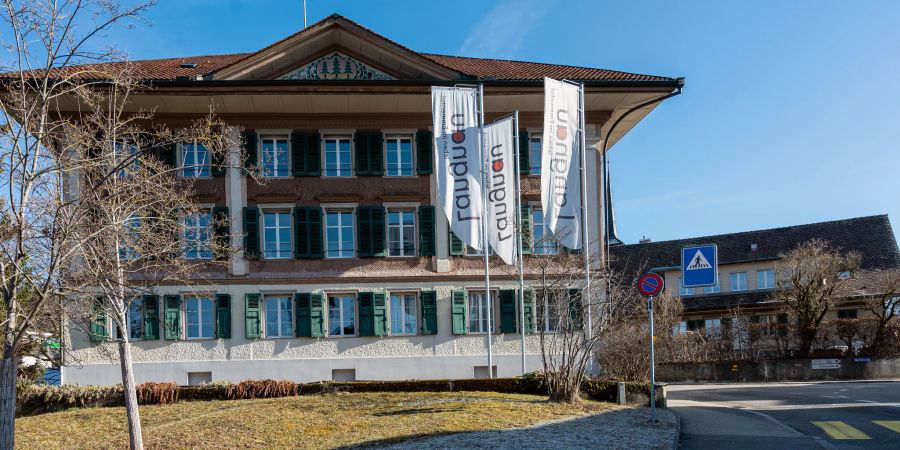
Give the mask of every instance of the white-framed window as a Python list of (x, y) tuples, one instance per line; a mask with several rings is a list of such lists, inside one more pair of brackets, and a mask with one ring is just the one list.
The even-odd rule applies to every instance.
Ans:
[(326, 258), (352, 258), (355, 254), (355, 245), (354, 215), (352, 209), (328, 209), (325, 214), (326, 218)]
[(264, 234), (263, 239), (264, 247), (263, 256), (267, 259), (281, 259), (292, 258), (292, 214), (288, 211), (275, 209), (271, 210), (263, 209), (263, 226)]
[(329, 294), (328, 297), (328, 335), (333, 337), (352, 336), (356, 335), (356, 300), (354, 295), (348, 294)]
[[(477, 334), (478, 333), (487, 333), (489, 328), (488, 319), (488, 312), (496, 300), (496, 292), (492, 292), (489, 297), (483, 292), (468, 292), (468, 303), (469, 333)], [(496, 322), (494, 311), (491, 309), (491, 317), (490, 330), (494, 330), (493, 326)]]
[(415, 335), (417, 332), (418, 313), (417, 308), (417, 295), (414, 293), (390, 293), (390, 331), (391, 335)]
[(413, 140), (411, 136), (388, 136), (385, 140), (385, 175), (394, 177), (403, 176), (414, 176)]
[(211, 175), (210, 170), (210, 157), (208, 149), (204, 145), (194, 141), (192, 142), (184, 142), (181, 144), (182, 154), (182, 176), (187, 178), (208, 177)]
[(328, 177), (348, 177), (353, 175), (352, 156), (352, 139), (348, 136), (326, 136), (323, 142), (324, 150), (325, 170), (324, 175)]
[(774, 335), (778, 322), (778, 317), (775, 315), (761, 315), (751, 317), (751, 323), (757, 324), (758, 330), (760, 335), (765, 336), (770, 336)]
[(745, 291), (748, 289), (747, 280), (747, 272), (731, 272), (729, 276), (730, 291), (734, 292), (741, 291)]
[[(138, 340), (143, 338), (144, 328), (143, 305), (142, 298), (139, 297), (131, 300), (127, 307), (126, 314), (126, 325), (129, 341)], [(121, 331), (117, 325), (113, 322), (111, 327), (114, 331), (114, 339), (118, 340), (122, 338)]]
[(531, 133), (529, 137), (529, 163), (530, 167), (529, 174), (534, 175), (541, 175), (542, 153), (542, 136), (536, 133)]
[(262, 176), (267, 177), (287, 177), (291, 175), (290, 168), (290, 154), (288, 140), (287, 136), (264, 136), (260, 138), (260, 156)]
[(140, 234), (141, 218), (136, 214), (132, 214), (123, 221), (124, 241), (123, 245), (119, 249), (119, 258), (125, 260), (130, 260), (138, 258), (140, 256), (138, 251), (134, 248), (133, 244), (139, 240)]
[(672, 331), (673, 335), (676, 335), (686, 333), (688, 330), (687, 325), (687, 321), (680, 321), (680, 322), (674, 325)]
[(685, 287), (683, 282), (683, 278), (679, 276), (679, 288), (680, 288), (679, 292), (681, 296), (687, 296), (694, 295), (694, 288), (692, 287)]
[(190, 259), (212, 259), (211, 236), (211, 228), (212, 214), (210, 209), (199, 210), (196, 214), (185, 215), (183, 218), (183, 234), (182, 234), (185, 250), (185, 258)]
[[(485, 255), (482, 250), (478, 250), (470, 246), (466, 245), (465, 254), (467, 256), (476, 256), (480, 257)], [(488, 243), (489, 251), (488, 256), (494, 256), (495, 252), (493, 248), (491, 248)]]
[(720, 275), (719, 277), (718, 275), (716, 284), (712, 286), (707, 286), (703, 288), (703, 292), (706, 294), (719, 293), (721, 290), (721, 284)]
[(211, 297), (201, 296), (189, 296), (185, 298), (185, 335), (187, 339), (211, 339), (215, 337), (215, 302)]
[(775, 269), (768, 269), (764, 270), (757, 270), (757, 289), (771, 289), (775, 288)]
[(294, 316), (293, 311), (293, 300), (291, 295), (265, 295), (265, 325), (266, 323), (265, 333), (266, 337), (271, 338), (290, 337), (294, 337), (294, 331), (293, 320)]
[(399, 257), (416, 256), (416, 243), (417, 239), (416, 228), (416, 211), (408, 209), (389, 209), (388, 208), (387, 217), (388, 256)]
[(131, 176), (140, 166), (140, 162), (137, 156), (140, 150), (137, 144), (130, 140), (116, 141), (114, 150), (116, 155), (116, 159), (120, 161), (121, 167), (117, 174), (118, 176), (123, 178)]
[(704, 328), (707, 334), (708, 335), (717, 337), (721, 335), (721, 319), (704, 319)]
[(558, 302), (557, 294), (549, 291), (537, 305), (538, 308), (536, 320), (536, 326), (543, 328), (543, 332), (555, 332), (559, 330), (561, 305)]
[(539, 208), (532, 208), (532, 224), (533, 230), (532, 234), (534, 242), (533, 254), (542, 255), (550, 255), (557, 254), (559, 250), (558, 242), (554, 238), (553, 234), (544, 222), (543, 211)]

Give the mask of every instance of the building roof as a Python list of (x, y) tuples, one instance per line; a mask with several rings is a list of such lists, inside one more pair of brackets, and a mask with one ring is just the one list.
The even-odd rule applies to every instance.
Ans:
[[(244, 61), (255, 55), (262, 54), (287, 41), (308, 34), (315, 33), (319, 25), (329, 21), (339, 21), (350, 24), (371, 34), (372, 38), (382, 40), (405, 50), (411, 54), (459, 73), (460, 79), (539, 80), (545, 77), (590, 81), (675, 82), (675, 78), (584, 67), (507, 60), (453, 56), (422, 53), (409, 49), (342, 16), (334, 14), (302, 30), (254, 52), (216, 55), (187, 56), (129, 62), (143, 81), (162, 81), (215, 79), (216, 72)], [(125, 63), (102, 63), (66, 67), (58, 71), (59, 75), (85, 79), (103, 79), (106, 72), (120, 70)], [(194, 67), (182, 67), (182, 64), (194, 64)]]
[[(727, 264), (778, 259), (779, 254), (792, 250), (798, 245), (813, 239), (822, 239), (842, 252), (855, 251), (861, 253), (861, 270), (874, 270), (900, 267), (900, 251), (887, 215), (872, 216), (760, 230), (665, 241), (617, 246), (610, 249), (613, 265), (625, 273), (635, 273), (657, 268), (680, 266), (680, 249), (686, 246), (704, 244), (717, 244), (719, 264)], [(757, 251), (751, 251), (751, 244), (757, 244)]]

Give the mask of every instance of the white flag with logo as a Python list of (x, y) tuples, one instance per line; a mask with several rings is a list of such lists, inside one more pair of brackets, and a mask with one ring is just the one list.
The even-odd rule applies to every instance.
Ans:
[(462, 88), (432, 87), (433, 128), (435, 143), (435, 161), (438, 203), (443, 209), (450, 222), (450, 228), (463, 243), (477, 250), (482, 250), (482, 221), (481, 158), (479, 140), (478, 119), (476, 110), (477, 98), (477, 88)]
[(515, 265), (517, 260), (515, 229), (516, 206), (514, 146), (515, 142), (513, 116), (483, 127), (486, 141), (485, 150), (488, 155), (489, 180), (488, 187), (488, 235), (490, 245), (506, 264)]
[(582, 243), (580, 213), (581, 203), (579, 152), (580, 140), (578, 136), (579, 121), (578, 108), (580, 93), (577, 86), (545, 77), (545, 112), (542, 148), (541, 198), (545, 225), (558, 236), (559, 241), (566, 247), (572, 249), (581, 249)]

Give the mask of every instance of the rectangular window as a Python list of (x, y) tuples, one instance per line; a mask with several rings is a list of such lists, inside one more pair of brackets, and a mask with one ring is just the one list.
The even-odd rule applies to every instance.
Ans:
[(347, 177), (352, 176), (352, 166), (351, 139), (348, 137), (326, 137), (324, 141), (325, 151), (325, 176), (334, 177)]
[(673, 329), (672, 331), (673, 335), (681, 334), (687, 332), (687, 322), (685, 321), (680, 321), (680, 322), (674, 325), (673, 324)]
[(720, 285), (721, 283), (720, 279), (721, 277), (719, 276), (715, 285), (711, 286), (707, 286), (703, 288), (703, 292), (706, 294), (718, 293), (722, 290)]
[(354, 256), (354, 227), (353, 212), (349, 210), (328, 210), (326, 213), (326, 256), (329, 258), (350, 258)]
[(389, 137), (385, 140), (386, 158), (386, 176), (413, 176), (413, 162), (412, 137)]
[[(129, 340), (143, 339), (144, 328), (143, 307), (142, 298), (134, 298), (129, 304), (126, 311), (126, 325), (128, 332), (128, 336)], [(121, 330), (113, 322), (112, 324), (115, 331), (114, 338), (117, 339), (121, 339)]]
[(551, 230), (545, 225), (543, 213), (541, 209), (535, 208), (532, 211), (532, 218), (534, 246), (533, 254), (550, 255), (558, 253), (558, 245)]
[(530, 175), (541, 175), (542, 153), (542, 136), (531, 136), (529, 139), (529, 153)]
[(289, 161), (288, 141), (286, 137), (264, 137), (260, 139), (261, 147), (262, 176), (266, 177), (285, 177), (290, 176)]
[(212, 215), (210, 210), (204, 210), (195, 214), (183, 216), (183, 237), (185, 248), (185, 257), (188, 259), (212, 259), (211, 238), (211, 225)]
[(721, 332), (721, 319), (705, 319), (704, 322), (704, 328), (707, 334), (707, 335), (716, 337), (720, 336)]
[(745, 291), (748, 289), (747, 284), (747, 272), (731, 272), (729, 276), (730, 291), (734, 292), (739, 291)]
[(272, 338), (279, 337), (293, 337), (294, 333), (293, 320), (293, 300), (291, 296), (276, 295), (270, 296), (265, 296), (265, 305), (266, 337)]
[(769, 269), (765, 270), (757, 270), (757, 289), (771, 289), (775, 288), (775, 273), (774, 269)]
[(415, 335), (417, 331), (417, 300), (415, 294), (394, 294), (392, 293), (390, 297), (390, 305), (391, 335)]
[(548, 293), (538, 304), (537, 318), (538, 326), (543, 327), (544, 332), (554, 332), (558, 331), (560, 323), (560, 312), (563, 308), (558, 303), (558, 296), (554, 293)]
[(416, 256), (416, 213), (412, 210), (388, 210), (388, 248), (389, 256)]
[(264, 229), (264, 257), (268, 259), (283, 259), (292, 257), (292, 237), (291, 222), (292, 218), (290, 212), (282, 211), (263, 211)]
[(124, 243), (119, 249), (119, 258), (125, 260), (135, 259), (139, 257), (139, 253), (135, 248), (135, 244), (140, 240), (140, 229), (141, 221), (139, 216), (133, 214), (124, 221), (123, 225), (124, 237), (123, 236)]
[(214, 302), (212, 298), (204, 297), (186, 297), (185, 310), (186, 319), (185, 323), (186, 331), (185, 335), (189, 339), (210, 339), (214, 338)]
[(124, 178), (130, 176), (137, 171), (140, 165), (138, 154), (140, 149), (138, 147), (133, 141), (117, 141), (115, 144), (115, 149), (116, 157), (122, 168), (118, 171), (117, 175)]
[(690, 287), (685, 287), (683, 283), (683, 279), (679, 276), (679, 283), (680, 291), (679, 291), (681, 296), (685, 296), (694, 295), (694, 288)]
[[(496, 293), (491, 291), (490, 299), (482, 292), (471, 292), (468, 294), (469, 328), (469, 333), (487, 333), (489, 328), (488, 321), (488, 310), (494, 303), (496, 299)], [(490, 330), (494, 330), (493, 324), (495, 324), (494, 311), (491, 311), (491, 319)]]
[(856, 319), (857, 317), (857, 310), (853, 309), (849, 309), (847, 310), (839, 310), (837, 311), (837, 315), (839, 319)]
[(328, 332), (329, 336), (352, 336), (356, 334), (355, 325), (356, 318), (355, 311), (355, 298), (351, 295), (328, 295)]
[(182, 144), (182, 175), (185, 177), (210, 177), (210, 159), (208, 150), (205, 146), (196, 142), (186, 142)]
[(775, 315), (764, 315), (760, 316), (755, 316), (751, 317), (751, 323), (753, 323), (761, 336), (771, 336), (775, 334), (775, 330), (778, 322), (778, 317)]

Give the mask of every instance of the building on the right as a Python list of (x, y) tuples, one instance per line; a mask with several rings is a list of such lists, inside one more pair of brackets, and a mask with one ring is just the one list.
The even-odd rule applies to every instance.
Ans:
[[(655, 242), (644, 240), (637, 244), (614, 246), (610, 248), (611, 262), (615, 271), (625, 274), (626, 278), (643, 272), (654, 271), (664, 276), (667, 294), (681, 299), (684, 308), (681, 320), (674, 328), (676, 333), (693, 331), (716, 334), (737, 311), (757, 323), (785, 322), (784, 308), (773, 294), (777, 288), (776, 269), (782, 255), (813, 239), (820, 240), (842, 253), (856, 252), (860, 258), (858, 271), (838, 274), (843, 278), (851, 278), (857, 294), (840, 299), (824, 319), (844, 319), (863, 318), (871, 314), (863, 306), (866, 294), (873, 294), (866, 286), (872, 274), (900, 268), (900, 251), (887, 215), (871, 216), (769, 229)], [(704, 244), (716, 244), (718, 249), (718, 285), (700, 288), (685, 288), (681, 281), (681, 248)]]

